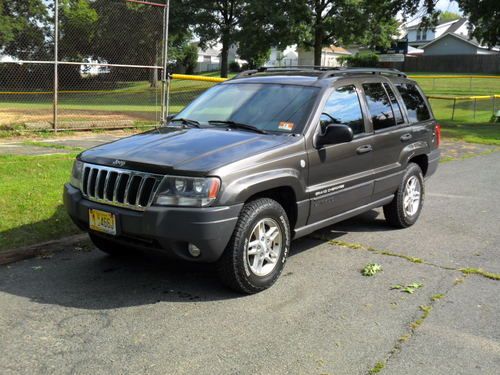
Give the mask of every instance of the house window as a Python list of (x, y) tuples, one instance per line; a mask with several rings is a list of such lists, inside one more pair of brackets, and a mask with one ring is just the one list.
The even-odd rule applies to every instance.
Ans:
[(426, 30), (422, 30), (418, 29), (417, 32), (417, 41), (421, 41), (426, 40)]

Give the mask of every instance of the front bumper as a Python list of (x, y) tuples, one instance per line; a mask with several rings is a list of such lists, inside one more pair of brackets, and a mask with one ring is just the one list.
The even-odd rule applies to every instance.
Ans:
[[(76, 225), (85, 231), (89, 231), (89, 209), (93, 208), (113, 213), (116, 217), (117, 235), (111, 236), (94, 232), (116, 242), (143, 249), (162, 251), (168, 255), (192, 261), (207, 262), (214, 262), (221, 256), (230, 239), (243, 204), (231, 206), (200, 208), (190, 208), (151, 206), (142, 212), (96, 203), (88, 200), (83, 197), (80, 191), (67, 183), (64, 188), (64, 204), (69, 215)], [(194, 259), (186, 250), (189, 242), (201, 249), (201, 255)]]

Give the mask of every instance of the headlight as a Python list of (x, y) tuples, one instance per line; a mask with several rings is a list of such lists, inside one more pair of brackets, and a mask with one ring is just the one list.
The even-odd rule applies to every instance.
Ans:
[(220, 179), (215, 177), (201, 178), (174, 176), (165, 176), (162, 181), (159, 187), (155, 203), (159, 205), (181, 206), (202, 207), (207, 206), (216, 199), (220, 188)]
[(71, 175), (70, 184), (75, 187), (81, 189), (83, 170), (84, 163), (78, 160), (75, 160), (72, 171)]

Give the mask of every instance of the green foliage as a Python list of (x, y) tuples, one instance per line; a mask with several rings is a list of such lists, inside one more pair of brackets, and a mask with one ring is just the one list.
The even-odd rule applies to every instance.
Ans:
[(238, 62), (234, 61), (232, 61), (229, 65), (229, 71), (232, 73), (237, 73), (241, 71), (241, 68)]
[(183, 67), (186, 74), (194, 74), (195, 69), (197, 65), (198, 55), (198, 48), (196, 44), (191, 43), (186, 45), (182, 48), (181, 48), (178, 55), (177, 64)]
[(50, 42), (52, 38), (50, 34), (50, 29), (48, 23), (50, 20), (48, 9), (43, 0), (0, 0), (0, 49), (4, 53), (22, 59), (47, 59), (51, 57), (51, 52)]
[(379, 59), (377, 54), (370, 52), (365, 53), (357, 53), (353, 56), (343, 56), (338, 58), (339, 63), (343, 66), (352, 67), (376, 67)]
[(391, 290), (396, 289), (409, 294), (413, 294), (415, 291), (416, 290), (423, 287), (423, 284), (416, 282), (410, 284), (405, 286), (401, 285), (398, 284), (393, 286), (390, 288)]
[(383, 270), (381, 265), (375, 263), (371, 263), (369, 264), (368, 264), (362, 269), (361, 274), (364, 276), (373, 276)]
[(373, 368), (369, 370), (369, 374), (377, 374), (381, 372), (384, 368), (385, 367), (385, 363), (381, 361), (380, 361), (376, 363)]
[(439, 21), (440, 23), (444, 23), (459, 19), (461, 18), (460, 14), (452, 12), (446, 11), (444, 11), (439, 14)]

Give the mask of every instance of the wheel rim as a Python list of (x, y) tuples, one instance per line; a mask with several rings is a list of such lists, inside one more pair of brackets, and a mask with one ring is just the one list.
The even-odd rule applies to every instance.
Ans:
[(405, 190), (403, 198), (403, 202), (404, 210), (406, 216), (411, 216), (415, 215), (418, 211), (420, 205), (421, 197), (421, 185), (419, 179), (415, 176), (411, 176), (407, 181), (405, 186)]
[(271, 273), (275, 268), (281, 255), (283, 239), (280, 227), (274, 219), (266, 218), (259, 221), (252, 230), (248, 243), (246, 251), (248, 264), (252, 272), (258, 276), (265, 276)]

